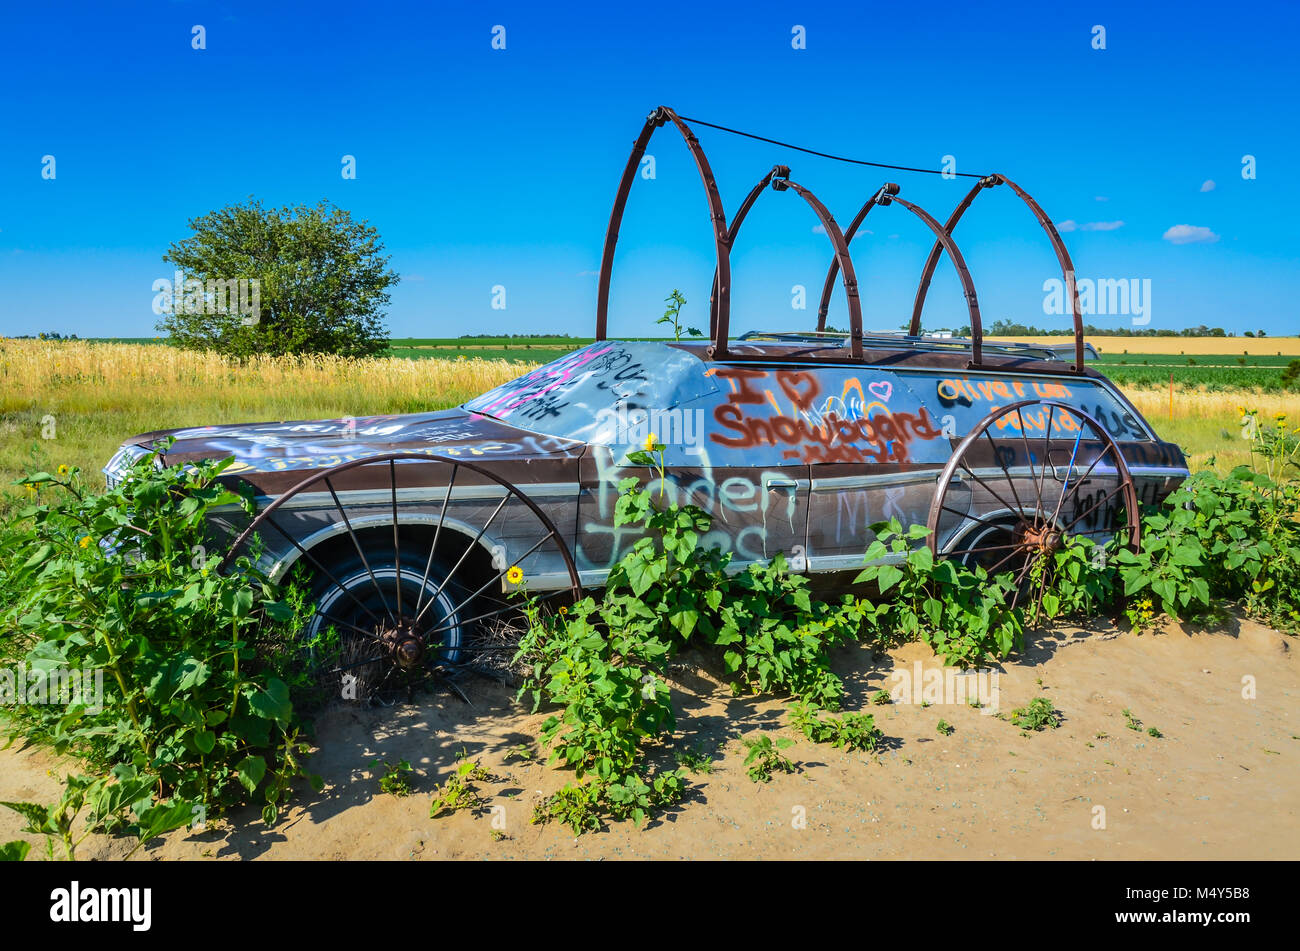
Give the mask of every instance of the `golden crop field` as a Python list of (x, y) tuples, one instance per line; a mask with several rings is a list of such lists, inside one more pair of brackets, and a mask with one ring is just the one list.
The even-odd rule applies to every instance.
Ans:
[[(19, 491), (10, 484), (25, 473), (66, 464), (80, 467), (93, 485), (99, 470), (125, 438), (147, 431), (209, 424), (323, 418), (427, 411), (454, 406), (535, 366), (498, 360), (380, 358), (358, 361), (336, 359), (256, 359), (241, 368), (221, 358), (158, 345), (0, 340), (0, 513), (12, 507)], [(1281, 391), (1234, 390), (1211, 392), (1191, 386), (1177, 386), (1171, 419), (1167, 386), (1124, 390), (1163, 438), (1182, 444), (1194, 469), (1213, 462), (1220, 471), (1250, 460), (1250, 444), (1241, 436), (1240, 408), (1256, 409), (1265, 421), (1282, 412), (1300, 426), (1300, 394)], [(1177, 338), (1184, 348), (1196, 342), (1195, 338)]]
[[(1268, 337), (1262, 338), (1230, 337), (1163, 337), (1089, 336), (1085, 339), (1103, 354), (1117, 354), (1121, 353), (1161, 355), (1182, 354), (1192, 355), (1209, 354), (1247, 354), (1251, 356), (1285, 356), (1300, 357), (1300, 337)], [(1003, 341), (1058, 346), (1072, 344), (1073, 338), (1069, 336), (1035, 336), (1009, 337), (997, 336), (998, 340)]]
[(0, 340), (0, 496), (15, 493), (11, 481), (28, 472), (64, 464), (80, 467), (92, 483), (116, 448), (128, 437), (152, 430), (225, 423), (328, 418), (428, 411), (456, 405), (528, 370), (528, 365), (483, 359), (421, 360), (390, 358), (350, 361), (330, 357), (305, 360), (263, 358), (238, 367), (215, 355), (194, 353), (158, 345)]

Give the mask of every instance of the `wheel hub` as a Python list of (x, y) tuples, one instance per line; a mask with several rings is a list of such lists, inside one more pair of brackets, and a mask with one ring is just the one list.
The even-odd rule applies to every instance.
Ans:
[(1053, 528), (1045, 527), (1038, 529), (1025, 526), (1022, 531), (1020, 537), (1020, 544), (1029, 549), (1036, 549), (1045, 553), (1052, 553), (1063, 547), (1063, 538), (1062, 533)]
[(409, 669), (419, 666), (423, 659), (426, 651), (426, 645), (423, 639), (417, 635), (412, 626), (413, 622), (409, 619), (403, 619), (399, 626), (381, 632), (379, 638), (385, 653), (395, 665), (403, 669)]

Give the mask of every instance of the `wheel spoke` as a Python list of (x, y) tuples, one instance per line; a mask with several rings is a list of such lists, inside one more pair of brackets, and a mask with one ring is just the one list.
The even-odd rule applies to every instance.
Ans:
[[(1043, 459), (1040, 468), (1040, 480), (1037, 495), (1037, 505), (1036, 512), (1042, 511), (1045, 507), (1043, 503), (1043, 493), (1046, 486), (1046, 471), (1051, 465), (1050, 447), (1051, 443), (1051, 429), (1053, 418), (1054, 406), (1049, 405), (1047, 422), (1044, 433)], [(1041, 531), (1044, 524), (1035, 520), (1034, 529)]]
[(271, 518), (266, 518), (265, 522), (274, 528), (294, 546), (303, 556), (307, 558), (316, 569), (320, 571), (341, 591), (345, 594), (376, 622), (382, 624), (383, 620), (375, 614), (346, 587), (340, 582), (306, 549)]
[[(503, 578), (509, 570), (508, 568), (501, 571), (449, 612), (450, 615), (454, 615), (495, 582)], [(522, 555), (518, 558), (516, 564), (523, 561), (554, 535), (553, 531), (548, 533), (537, 542)], [(419, 622), (421, 617), (417, 616), (415, 624)], [(434, 603), (431, 598), (430, 605)], [(426, 611), (429, 605), (425, 605)]]
[(390, 472), (393, 533), (396, 599), (397, 603), (397, 617), (401, 619), (403, 615), (402, 604), (402, 577), (400, 553), (400, 545), (397, 500), (396, 460), (390, 458), (389, 463)]
[(334, 487), (327, 476), (324, 481), (327, 488), (331, 495), (335, 506), (342, 518), (350, 538), (384, 606), (385, 611), (393, 623), (397, 624), (397, 617), (393, 613), (382, 590), (354, 531), (349, 518), (338, 497)]
[(379, 636), (372, 631), (368, 631), (349, 622), (318, 610), (315, 614), (324, 620), (348, 629), (354, 632), (364, 638), (378, 642), (380, 641)]
[(320, 672), (324, 675), (336, 674), (362, 666), (369, 664), (382, 662), (385, 658), (382, 655), (375, 657), (341, 666), (331, 670)]
[(420, 587), (415, 610), (418, 618), (423, 602), (424, 592), (428, 582), (440, 536), (442, 526), (445, 520), (448, 503), (451, 496), (459, 468), (459, 464), (454, 464), (452, 470), (442, 504), (438, 521)]
[[(988, 441), (994, 456), (1005, 477), (1020, 510), (1024, 511), (1024, 506), (1019, 497), (1015, 485), (1014, 480), (1006, 466), (1001, 460), (1001, 456), (996, 445), (993, 440), (989, 429), (985, 428), (983, 432)], [(974, 472), (968, 467), (963, 459), (960, 463), (974, 477)], [(1032, 478), (1032, 465), (1030, 469)]]
[[(469, 543), (451, 571), (442, 581), (430, 596), (430, 603), (440, 595), (443, 590), (485, 533), (511, 496), (507, 492), (490, 517), (479, 530), (473, 540)], [(426, 603), (424, 611), (429, 607)], [(419, 621), (419, 615), (415, 620)]]
[(1027, 552), (1032, 550), (1027, 546), (1023, 545), (1015, 546), (1016, 549), (997, 562), (991, 569), (987, 569), (987, 573), (991, 577), (997, 573), (997, 569), (1014, 557), (1019, 552)]
[(1111, 447), (1107, 446), (1092, 462), (1081, 478), (1077, 480), (1071, 488), (1069, 493), (1063, 493), (1061, 498), (1058, 502), (1057, 510), (1053, 518), (1054, 523), (1057, 519), (1062, 509), (1065, 498), (1067, 494), (1073, 494), (1077, 497), (1078, 490), (1085, 484), (1097, 465), (1105, 456), (1111, 452)]
[(1008, 550), (1009, 549), (1021, 549), (1027, 546), (1017, 543), (1012, 544), (991, 546), (983, 546), (975, 548), (954, 550), (948, 553), (950, 557), (963, 556), (977, 553)]
[(1023, 512), (1023, 507), (1018, 508), (1014, 508), (999, 495), (978, 476), (966, 463), (964, 459), (958, 462), (976, 482), (987, 491), (1000, 503), (1010, 511), (1018, 511)]
[(1060, 513), (1062, 504), (1067, 494), (1067, 490), (1070, 484), (1070, 478), (1073, 473), (1074, 466), (1083, 432), (1083, 425), (1081, 420), (1067, 468), (1066, 478), (1062, 485), (1062, 492), (1052, 515), (1051, 523), (1055, 523)]
[[(996, 529), (1004, 527), (995, 523), (986, 521), (978, 516), (957, 510), (943, 504), (940, 509), (959, 516), (964, 519), (969, 519), (987, 527)], [(1023, 523), (1023, 516), (1021, 520)]]
[(1031, 448), (1028, 441), (1023, 417), (1020, 407), (1017, 405), (1016, 412), (1020, 425), (1020, 430), (1021, 440), (1025, 449), (1027, 464), (1030, 470), (1030, 477), (1031, 485), (1035, 483), (1035, 478)]
[(1063, 528), (1063, 531), (1068, 530), (1092, 512), (1102, 505), (1108, 502), (1124, 489), (1125, 483), (1121, 482), (1116, 488), (1081, 514), (1074, 519)]

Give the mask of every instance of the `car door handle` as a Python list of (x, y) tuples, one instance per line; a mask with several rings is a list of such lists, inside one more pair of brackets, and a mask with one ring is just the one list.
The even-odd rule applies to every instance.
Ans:
[(798, 481), (793, 479), (777, 478), (765, 480), (767, 489), (781, 488), (798, 489)]

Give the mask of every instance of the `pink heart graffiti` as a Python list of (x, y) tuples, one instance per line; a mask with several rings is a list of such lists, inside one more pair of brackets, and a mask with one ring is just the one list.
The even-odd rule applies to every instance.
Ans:
[(869, 384), (868, 388), (871, 393), (879, 398), (883, 401), (887, 402), (892, 394), (892, 383), (888, 381), (878, 381)]

